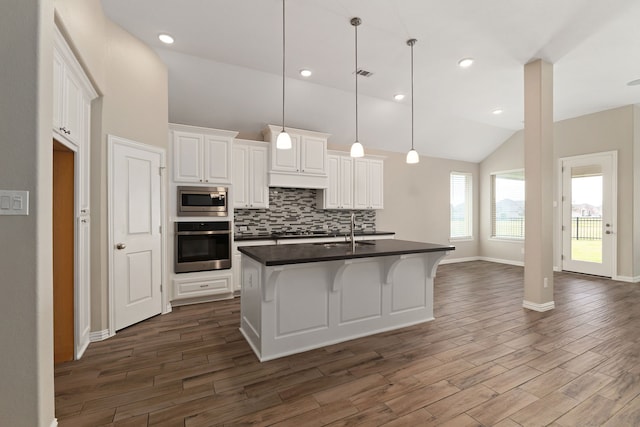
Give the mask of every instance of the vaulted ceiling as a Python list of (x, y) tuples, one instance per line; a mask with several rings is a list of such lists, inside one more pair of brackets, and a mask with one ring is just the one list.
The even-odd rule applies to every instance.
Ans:
[[(423, 155), (479, 162), (524, 125), (523, 65), (538, 57), (554, 64), (554, 119), (560, 120), (640, 102), (640, 85), (627, 85), (640, 77), (640, 0), (286, 0), (286, 126), (331, 133), (331, 142), (350, 145), (355, 137), (355, 62), (354, 27), (349, 23), (352, 17), (361, 17), (362, 23), (358, 28), (358, 66), (372, 73), (371, 77), (359, 77), (359, 139), (366, 147), (406, 153), (411, 144), (410, 49), (405, 42), (412, 37), (418, 40), (414, 47), (415, 75), (415, 148)], [(256, 139), (266, 124), (281, 124), (282, 94), (282, 0), (101, 0), (107, 16), (157, 51), (169, 70), (169, 120), (173, 122), (240, 131), (240, 136)], [(174, 45), (163, 45), (156, 36), (166, 32), (175, 38)], [(466, 57), (474, 58), (474, 64), (465, 70), (456, 63)], [(314, 73), (306, 79), (298, 72), (305, 67)], [(397, 92), (407, 95), (401, 102), (392, 99)], [(492, 112), (497, 109), (504, 111), (499, 116)]]

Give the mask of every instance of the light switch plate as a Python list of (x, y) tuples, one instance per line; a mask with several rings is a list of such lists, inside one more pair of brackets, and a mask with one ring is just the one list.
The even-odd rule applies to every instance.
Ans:
[(0, 190), (0, 215), (29, 215), (29, 191)]

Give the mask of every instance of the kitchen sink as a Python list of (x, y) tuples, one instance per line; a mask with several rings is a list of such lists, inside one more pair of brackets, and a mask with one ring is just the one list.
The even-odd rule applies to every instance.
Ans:
[[(351, 242), (347, 241), (342, 241), (340, 242), (335, 242), (315, 243), (312, 244), (316, 245), (320, 245), (326, 248), (342, 247), (351, 245)], [(375, 241), (356, 241), (355, 244), (356, 247), (361, 247), (366, 246), (375, 245)]]

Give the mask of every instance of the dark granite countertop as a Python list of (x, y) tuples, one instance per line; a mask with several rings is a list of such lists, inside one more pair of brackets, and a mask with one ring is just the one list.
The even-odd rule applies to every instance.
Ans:
[(282, 245), (250, 246), (238, 247), (239, 251), (266, 266), (273, 266), (338, 260), (420, 253), (450, 251), (455, 250), (455, 246), (391, 239), (381, 239), (379, 240), (367, 240), (359, 242), (354, 252), (352, 252), (350, 243), (311, 243)]
[[(349, 231), (316, 231), (302, 234), (272, 233), (234, 233), (234, 241), (238, 242), (241, 241), (268, 240), (300, 239), (320, 238), (345, 237), (345, 235), (349, 236)], [(394, 232), (378, 231), (357, 231), (354, 236), (373, 236), (394, 235)]]

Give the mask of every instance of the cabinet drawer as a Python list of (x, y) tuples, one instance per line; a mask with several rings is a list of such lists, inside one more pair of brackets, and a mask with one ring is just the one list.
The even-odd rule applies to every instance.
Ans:
[(232, 292), (232, 286), (231, 275), (225, 276), (207, 277), (187, 279), (173, 279), (174, 294), (174, 298), (187, 298), (210, 295), (222, 294)]

